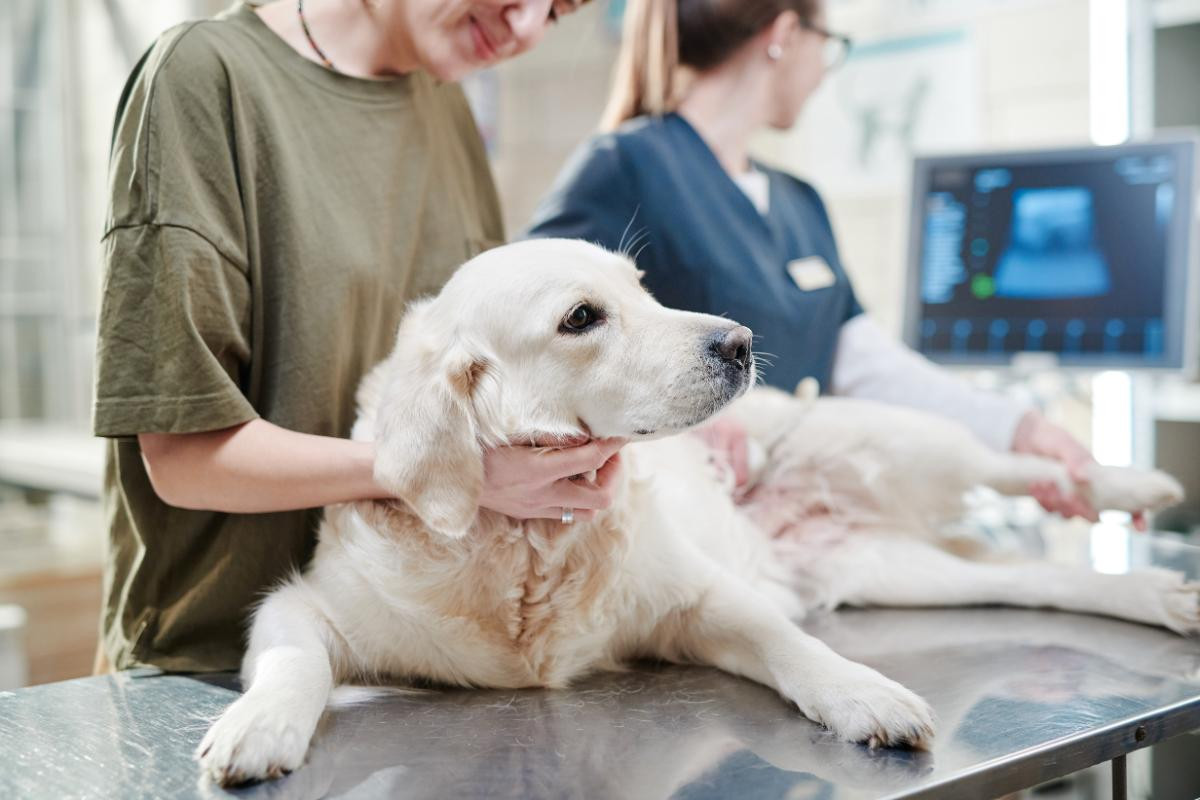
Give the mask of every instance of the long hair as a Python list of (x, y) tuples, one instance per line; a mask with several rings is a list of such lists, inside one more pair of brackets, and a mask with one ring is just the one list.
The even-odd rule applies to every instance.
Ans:
[(629, 0), (624, 19), (621, 47), (601, 128), (610, 131), (629, 119), (646, 114), (661, 114), (672, 110), (677, 98), (680, 66), (702, 72), (721, 64), (746, 42), (770, 25), (782, 12), (793, 11), (810, 22), (819, 8), (819, 0)]

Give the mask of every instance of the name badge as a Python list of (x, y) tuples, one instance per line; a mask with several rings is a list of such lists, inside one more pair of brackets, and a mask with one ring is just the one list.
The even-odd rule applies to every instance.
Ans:
[(790, 261), (787, 266), (787, 271), (797, 286), (804, 291), (813, 291), (830, 287), (836, 283), (836, 275), (822, 256), (811, 256)]

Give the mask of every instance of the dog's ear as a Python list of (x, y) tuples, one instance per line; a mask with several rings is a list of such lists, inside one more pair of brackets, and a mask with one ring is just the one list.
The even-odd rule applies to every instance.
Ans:
[(422, 313), (410, 314), (400, 329), (396, 350), (391, 356), (374, 421), (376, 449), (375, 478), (382, 486), (405, 502), (431, 530), (455, 539), (465, 535), (475, 520), (483, 481), (483, 461), (471, 399), (474, 388), (487, 365), (483, 360), (472, 356), (462, 345), (440, 343), (420, 329)]

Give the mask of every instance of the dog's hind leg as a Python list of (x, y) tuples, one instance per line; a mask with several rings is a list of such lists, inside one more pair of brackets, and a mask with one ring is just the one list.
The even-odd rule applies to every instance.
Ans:
[(1102, 615), (1165, 627), (1182, 634), (1200, 632), (1200, 584), (1186, 582), (1181, 574), (1159, 569), (1142, 570), (1120, 575), (1101, 574), (1090, 570), (1037, 561), (999, 564), (973, 562), (953, 556), (930, 544), (908, 537), (892, 539), (863, 534), (851, 537), (804, 569), (837, 604), (864, 606), (922, 607), (998, 604), (1025, 607), (1044, 607)]
[(306, 601), (302, 584), (293, 582), (272, 593), (256, 612), (242, 672), (245, 693), (230, 706), (212, 726), (196, 751), (206, 774), (219, 783), (226, 786), (280, 776), (300, 767), (316, 726), (326, 704), (333, 683), (328, 630), (319, 613)]
[(1118, 510), (1132, 512), (1155, 511), (1183, 500), (1183, 489), (1175, 479), (1160, 471), (1092, 464), (1088, 466), (1086, 479), (1075, 486), (1065, 466), (1053, 460), (1029, 455), (980, 450), (969, 469), (978, 470), (979, 482), (1007, 495), (1026, 495), (1034, 482), (1055, 483), (1064, 494), (1073, 493), (1077, 488), (1096, 510)]

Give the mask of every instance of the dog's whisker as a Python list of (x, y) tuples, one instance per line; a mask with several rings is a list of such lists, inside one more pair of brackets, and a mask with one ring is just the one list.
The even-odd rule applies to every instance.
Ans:
[(645, 248), (649, 246), (651, 243), (649, 235), (647, 234), (646, 240), (638, 249), (636, 253), (632, 256), (631, 260), (637, 263), (637, 260), (641, 255)]
[(644, 238), (649, 236), (649, 231), (644, 227), (634, 232), (624, 244), (620, 251), (621, 254), (628, 257), (632, 251)]
[(634, 210), (626, 226), (621, 235), (617, 248), (617, 252), (623, 255), (627, 255), (624, 243), (627, 236), (636, 218), (640, 205), (634, 208)]
[(758, 365), (774, 366), (774, 362), (769, 358), (763, 355), (756, 353), (752, 353), (751, 357), (755, 364)]
[(645, 229), (642, 229), (634, 236), (629, 241), (625, 249), (624, 255), (632, 260), (636, 261), (636, 258), (633, 254), (634, 248), (639, 248), (640, 255), (640, 248), (649, 242), (650, 233)]

